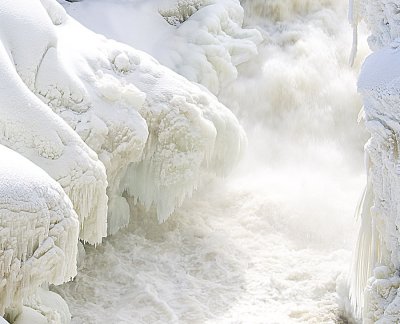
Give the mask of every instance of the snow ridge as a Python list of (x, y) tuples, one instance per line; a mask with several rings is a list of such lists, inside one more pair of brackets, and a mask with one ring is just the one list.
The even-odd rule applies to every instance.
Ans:
[[(0, 166), (0, 204), (0, 229), (2, 233), (0, 255), (0, 314), (13, 321), (26, 324), (26, 318), (51, 319), (68, 324), (70, 315), (65, 305), (51, 306), (51, 292), (39, 290), (39, 286), (46, 283), (61, 284), (75, 276), (78, 234), (80, 241), (98, 245), (106, 235), (113, 234), (128, 224), (136, 203), (156, 212), (159, 222), (164, 222), (198, 186), (204, 174), (226, 175), (234, 166), (242, 154), (247, 142), (244, 131), (231, 111), (220, 103), (208, 90), (176, 74), (145, 53), (91, 32), (67, 15), (63, 7), (54, 0), (5, 0), (0, 3), (0, 72), (2, 89), (0, 93), (0, 145), (0, 153), (3, 157)], [(205, 20), (212, 13), (218, 22), (216, 26), (208, 23), (209, 30), (202, 30), (202, 37), (224, 40), (211, 49), (216, 60), (221, 47), (228, 62), (215, 60), (212, 69), (226, 70), (230, 79), (235, 78), (234, 67), (256, 52), (257, 32), (243, 30), (231, 20), (235, 17), (240, 21), (242, 13), (238, 2), (221, 0), (219, 4), (212, 5), (198, 17)], [(192, 18), (202, 11), (202, 7), (179, 26), (184, 30)], [(223, 77), (219, 76), (213, 85), (219, 85)], [(25, 171), (18, 174), (14, 166)], [(219, 25), (222, 21), (225, 26), (222, 31)], [(229, 8), (237, 8), (229, 15)]]

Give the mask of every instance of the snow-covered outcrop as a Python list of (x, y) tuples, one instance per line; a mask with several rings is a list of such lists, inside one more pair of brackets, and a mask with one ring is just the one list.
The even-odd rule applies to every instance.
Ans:
[[(103, 164), (106, 168), (108, 181), (108, 233), (114, 233), (129, 222), (129, 207), (124, 196), (131, 196), (145, 204), (147, 208), (156, 205), (159, 221), (164, 221), (183, 200), (197, 186), (202, 169), (222, 174), (231, 168), (239, 156), (245, 142), (245, 136), (235, 117), (210, 94), (175, 74), (144, 53), (94, 34), (66, 15), (64, 9), (52, 0), (43, 1), (42, 7), (38, 0), (22, 7), (23, 0), (2, 3), (2, 23), (7, 35), (3, 37), (4, 61), (10, 63), (0, 66), (15, 85), (8, 85), (15, 94), (3, 96), (2, 120), (5, 130), (0, 142), (27, 156), (59, 181), (73, 202), (82, 224), (81, 238), (91, 243), (99, 242), (105, 234), (106, 186)], [(34, 49), (28, 54), (23, 49), (27, 25), (30, 29), (29, 45)], [(41, 136), (43, 144), (32, 142), (35, 133)], [(25, 127), (25, 138), (18, 132)], [(32, 115), (36, 108), (39, 112), (37, 118)], [(69, 124), (70, 128), (48, 108)], [(24, 19), (29, 24), (17, 24)], [(33, 96), (33, 91), (42, 102)], [(91, 150), (96, 152), (102, 163)], [(87, 145), (80, 140), (77, 133)]]
[(129, 222), (129, 206), (126, 199), (130, 197), (135, 201), (140, 201), (148, 208), (155, 206), (160, 221), (165, 221), (173, 211), (196, 187), (203, 171), (223, 174), (235, 164), (246, 142), (244, 133), (233, 114), (212, 95), (162, 66), (149, 56), (126, 45), (105, 39), (84, 28), (74, 20), (69, 18), (57, 27), (57, 48), (47, 51), (37, 74), (34, 92), (70, 125), (97, 154), (106, 167), (108, 179), (108, 232), (112, 234)]
[[(48, 56), (54, 53), (57, 43), (57, 37), (54, 23), (39, 0), (28, 1), (20, 0), (5, 0), (0, 3), (0, 75), (1, 79), (0, 104), (0, 143), (22, 154), (41, 167), (60, 183), (70, 198), (79, 216), (81, 227), (81, 239), (91, 243), (99, 243), (106, 233), (107, 198), (105, 189), (107, 184), (104, 167), (95, 154), (63, 120), (56, 115), (32, 93), (36, 88), (37, 76)], [(62, 20), (52, 8), (48, 6), (50, 14), (55, 22), (59, 24)]]
[(39, 286), (44, 283), (60, 284), (69, 280), (76, 275), (76, 265), (77, 243), (79, 227), (78, 219), (70, 201), (59, 184), (52, 179), (41, 169), (20, 155), (4, 147), (0, 146), (0, 275), (0, 316), (6, 313), (12, 319), (21, 312), (22, 303), (30, 296), (35, 293)]
[(400, 1), (370, 1), (364, 0), (354, 4), (353, 18), (363, 17), (370, 29), (372, 34), (369, 39), (370, 47), (375, 51), (366, 60), (363, 66), (358, 86), (364, 102), (364, 113), (366, 126), (372, 137), (365, 146), (366, 164), (368, 175), (368, 182), (362, 205), (359, 210), (361, 218), (361, 226), (357, 248), (352, 291), (352, 298), (358, 314), (362, 315), (364, 323), (396, 323), (400, 321), (400, 295), (398, 291), (400, 284), (400, 279), (398, 271), (400, 264), (400, 208), (400, 157), (399, 153), (400, 123), (400, 67), (399, 37), (400, 25), (399, 16)]
[[(220, 88), (232, 82), (237, 76), (236, 66), (248, 60), (257, 53), (257, 46), (262, 40), (260, 33), (253, 29), (242, 29), (243, 10), (238, 0), (156, 0), (145, 2), (137, 0), (120, 1), (96, 0), (79, 2), (73, 4), (61, 1), (70, 15), (92, 30), (145, 51), (153, 56), (163, 64), (192, 81), (202, 84), (215, 94), (219, 92)], [(142, 35), (151, 35), (150, 39)], [(132, 32), (140, 29), (141, 33)], [(119, 16), (118, 22), (113, 18)]]
[[(67, 280), (75, 275), (77, 238), (92, 244), (98, 244), (107, 234), (113, 234), (129, 223), (132, 205), (140, 203), (148, 209), (154, 209), (160, 222), (165, 221), (171, 214), (198, 185), (203, 175), (209, 173), (223, 175), (230, 171), (240, 157), (246, 144), (246, 137), (235, 116), (206, 89), (189, 81), (161, 65), (149, 55), (128, 46), (95, 34), (67, 15), (63, 7), (54, 0), (5, 0), (0, 2), (0, 143), (28, 158), (31, 162), (4, 148), (4, 161), (0, 161), (0, 173), (10, 182), (0, 182), (0, 194), (4, 194), (6, 207), (0, 210), (0, 225), (2, 245), (0, 252), (0, 316), (6, 309), (15, 308), (8, 316), (21, 315), (17, 322), (23, 323), (35, 311), (38, 319), (54, 317), (48, 306), (40, 304), (45, 295), (34, 292), (42, 282), (58, 284)], [(256, 51), (256, 32), (242, 31), (237, 23), (229, 27), (236, 33), (235, 39), (220, 30), (222, 17), (229, 23), (236, 14), (228, 15), (230, 6), (223, 12), (215, 8), (217, 22), (215, 26), (217, 33), (209, 32), (211, 39), (231, 40), (236, 46), (216, 44), (229, 54), (230, 69)], [(169, 27), (173, 28), (158, 12), (161, 21)], [(15, 160), (19, 173), (11, 168)], [(22, 300), (27, 307), (21, 312)], [(19, 228), (29, 229), (29, 235)], [(234, 0), (235, 8), (241, 7)], [(207, 55), (202, 52), (203, 62)]]

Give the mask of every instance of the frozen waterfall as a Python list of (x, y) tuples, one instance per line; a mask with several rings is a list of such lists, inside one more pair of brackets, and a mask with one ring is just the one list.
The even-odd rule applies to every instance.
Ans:
[[(0, 315), (12, 324), (163, 323), (345, 323), (353, 321), (396, 321), (398, 277), (397, 188), (398, 159), (396, 102), (397, 94), (397, 1), (350, 1), (342, 0), (28, 0), (1, 0), (0, 5), (0, 145), (0, 243)], [(360, 234), (354, 270), (350, 270), (352, 247), (357, 244), (353, 214), (363, 186), (367, 186), (359, 209)], [(373, 135), (363, 151), (368, 134), (357, 120), (365, 120), (367, 131)], [(361, 68), (370, 47), (374, 52)], [(347, 278), (353, 273), (352, 285)]]

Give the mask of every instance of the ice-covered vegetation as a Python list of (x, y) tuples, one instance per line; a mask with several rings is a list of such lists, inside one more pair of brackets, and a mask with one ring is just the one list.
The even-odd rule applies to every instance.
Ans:
[[(78, 234), (80, 241), (98, 245), (107, 234), (114, 234), (129, 223), (133, 206), (139, 204), (147, 210), (154, 210), (160, 222), (164, 222), (198, 186), (201, 178), (207, 174), (226, 175), (238, 161), (246, 144), (246, 136), (234, 115), (207, 90), (174, 73), (143, 52), (93, 33), (68, 16), (63, 7), (54, 0), (5, 0), (0, 2), (0, 119), (0, 207), (0, 314), (17, 323), (45, 322), (68, 323), (70, 315), (66, 306), (49, 292), (38, 287), (48, 284), (61, 284), (75, 276)], [(210, 63), (204, 67), (214, 72), (214, 89), (220, 84), (218, 74), (229, 73), (231, 79), (235, 77), (235, 65), (247, 59), (256, 52), (257, 32), (242, 30), (237, 12), (227, 10), (216, 12), (217, 21), (209, 19), (205, 26), (216, 31), (210, 34)], [(225, 61), (227, 65), (226, 70), (216, 71)], [(198, 63), (202, 65), (207, 54), (203, 54)], [(186, 35), (197, 28), (187, 27)], [(240, 8), (238, 2), (232, 0), (232, 6)], [(207, 39), (207, 33), (203, 32), (203, 39)], [(194, 20), (187, 25), (199, 23)], [(223, 41), (218, 41), (223, 33)]]

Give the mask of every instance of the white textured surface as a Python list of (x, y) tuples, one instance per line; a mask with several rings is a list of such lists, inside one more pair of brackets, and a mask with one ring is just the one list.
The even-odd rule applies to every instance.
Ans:
[(0, 216), (0, 314), (4, 314), (7, 308), (17, 315), (24, 299), (33, 294), (40, 285), (44, 283), (60, 284), (69, 280), (76, 275), (76, 262), (78, 231), (78, 220), (70, 201), (63, 191), (61, 187), (42, 170), (18, 154), (4, 147), (0, 146)]
[[(36, 288), (43, 282), (59, 284), (75, 276), (77, 238), (75, 231), (80, 228), (80, 240), (97, 245), (107, 233), (112, 234), (128, 224), (132, 209), (139, 200), (147, 209), (155, 209), (159, 222), (164, 222), (170, 215), (198, 185), (202, 176), (208, 173), (224, 175), (237, 163), (246, 144), (246, 136), (234, 115), (207, 90), (191, 83), (160, 64), (147, 54), (93, 33), (68, 16), (63, 8), (55, 0), (7, 1), (0, 2), (0, 143), (20, 153), (32, 161), (18, 176), (17, 186), (25, 188), (22, 196), (46, 191), (46, 184), (27, 177), (36, 163), (60, 184), (64, 191), (57, 192), (67, 205), (59, 207), (52, 196), (32, 197), (26, 204), (18, 199), (13, 207), (21, 218), (15, 226), (15, 217), (6, 209), (0, 220), (4, 233), (0, 267), (3, 271), (0, 283), (4, 289), (0, 302), (1, 314), (10, 306), (17, 308), (7, 311), (7, 316), (14, 318), (21, 310), (22, 302), (29, 307), (19, 314), (18, 323), (25, 323), (35, 316), (39, 322), (43, 317), (56, 323), (67, 323), (69, 319), (57, 312), (57, 305), (46, 306), (47, 299), (37, 293)], [(52, 208), (63, 209), (63, 217), (74, 223), (68, 227), (66, 221), (36, 209), (35, 204), (45, 204), (47, 198)], [(43, 171), (42, 176), (51, 192), (53, 184)], [(3, 167), (4, 178), (16, 175)], [(34, 228), (28, 235), (19, 228)], [(3, 189), (6, 203), (9, 188)], [(36, 228), (35, 221), (43, 225), (44, 229)], [(7, 154), (4, 163), (12, 163)], [(33, 214), (32, 220), (22, 213)], [(25, 239), (27, 246), (19, 246)], [(62, 221), (65, 226), (55, 226)]]
[(399, 229), (400, 174), (399, 161), (400, 112), (399, 108), (400, 96), (400, 71), (398, 67), (400, 60), (400, 55), (398, 47), (398, 40), (400, 28), (399, 13), (400, 1), (374, 1), (360, 0), (357, 15), (365, 21), (370, 30), (369, 45), (375, 51), (365, 61), (360, 76), (358, 86), (364, 102), (364, 114), (366, 127), (372, 136), (365, 147), (367, 173), (369, 179), (363, 204), (359, 212), (362, 217), (354, 271), (352, 297), (356, 310), (365, 323), (397, 323), (400, 319), (400, 306), (398, 292), (400, 285), (398, 270), (400, 258)]
[[(10, 1), (6, 0), (1, 2), (0, 25), (2, 32), (0, 40), (0, 73), (2, 80), (2, 90), (0, 96), (0, 143), (22, 154), (41, 167), (60, 183), (72, 201), (77, 212), (81, 223), (81, 239), (93, 243), (99, 242), (106, 233), (106, 226), (107, 198), (105, 193), (106, 179), (104, 167), (95, 154), (63, 120), (57, 116), (33, 94), (38, 73), (46, 56), (51, 54), (55, 49), (57, 45), (56, 27), (38, 0), (26, 2), (22, 0)], [(29, 29), (29, 37), (26, 36)]]
[[(257, 44), (261, 42), (261, 35), (254, 29), (242, 29), (243, 15), (243, 10), (238, 0), (183, 0), (175, 1), (155, 0), (144, 3), (138, 0), (119, 1), (111, 0), (92, 0), (72, 4), (61, 0), (69, 14), (91, 29), (106, 36), (125, 43), (151, 54), (163, 64), (190, 80), (204, 85), (212, 92), (216, 94), (224, 87), (236, 79), (237, 75), (237, 65), (247, 61), (257, 53)], [(140, 30), (141, 32), (126, 32)]]

